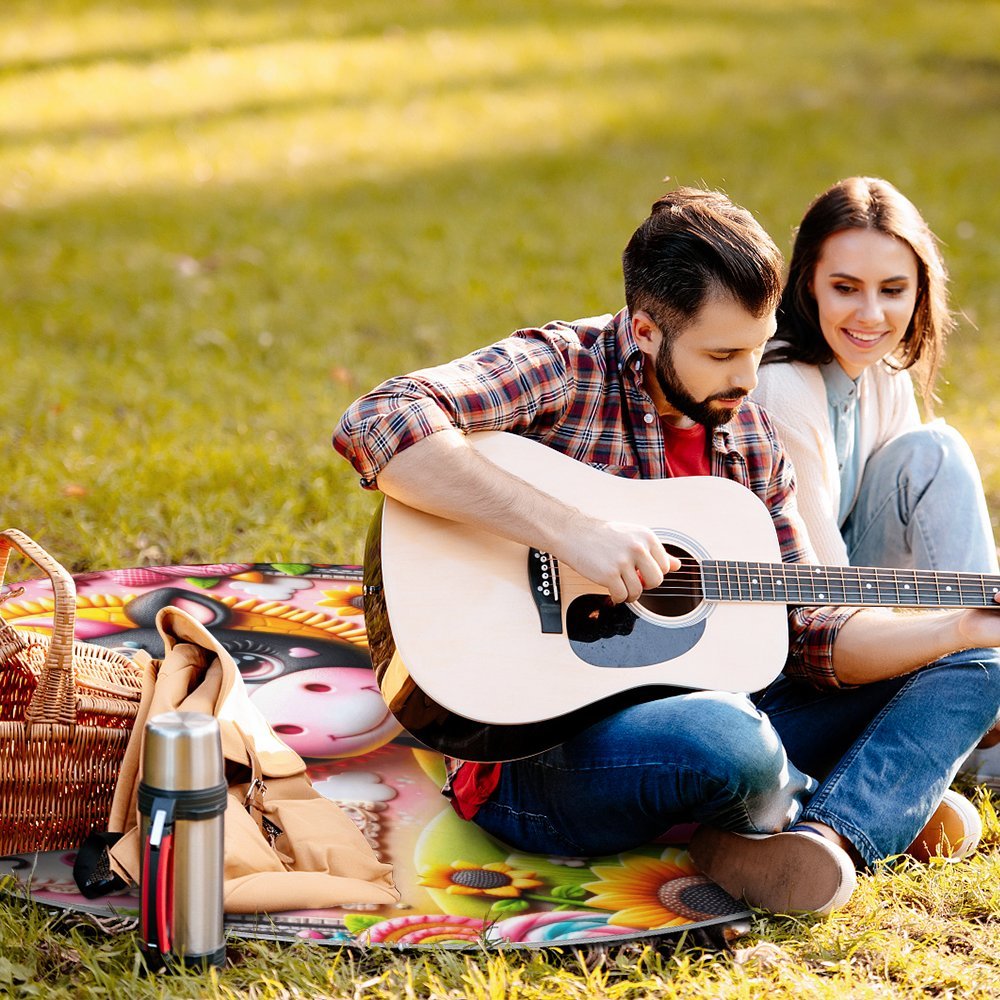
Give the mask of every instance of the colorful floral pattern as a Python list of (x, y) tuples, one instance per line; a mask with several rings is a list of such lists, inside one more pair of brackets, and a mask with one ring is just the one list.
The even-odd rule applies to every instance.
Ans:
[(686, 853), (674, 848), (668, 848), (657, 858), (623, 855), (615, 863), (593, 865), (592, 870), (599, 880), (583, 884), (583, 888), (594, 893), (589, 905), (613, 911), (610, 921), (637, 929), (656, 929), (705, 920), (739, 909), (739, 904), (706, 877), (697, 872)]
[(358, 936), (358, 941), (364, 944), (429, 945), (459, 942), (472, 943), (482, 939), (485, 925), (483, 920), (455, 915), (413, 915), (393, 918), (374, 924)]
[(359, 585), (351, 585), (339, 590), (330, 590), (324, 591), (324, 599), (316, 602), (318, 607), (328, 607), (334, 609), (334, 614), (340, 617), (362, 615), (364, 610), (363, 603), (363, 587)]
[[(372, 676), (349, 686), (346, 675), (366, 675), (363, 665), (324, 673), (313, 666), (318, 638), (343, 638), (359, 649), (366, 647), (360, 571), (344, 567), (232, 563), (209, 566), (150, 567), (77, 576), (77, 633), (80, 638), (110, 634), (134, 627), (123, 605), (159, 587), (205, 595), (226, 608), (229, 628), (246, 633), (249, 652), (265, 663), (260, 645), (279, 635), (287, 637), (287, 675), (304, 681), (303, 692), (284, 705), (265, 695), (274, 679), (249, 671), (244, 675), (250, 694), (280, 732), (315, 723), (326, 739), (336, 739), (344, 752), (306, 757), (315, 789), (340, 805), (384, 860), (391, 862), (403, 899), (395, 906), (356, 905), (292, 914), (262, 914), (259, 919), (227, 918), (230, 934), (298, 938), (328, 945), (477, 948), (506, 944), (528, 946), (567, 945), (652, 935), (697, 923), (742, 919), (747, 910), (696, 871), (684, 850), (655, 845), (603, 859), (565, 858), (520, 854), (458, 817), (438, 793), (444, 773), (441, 756), (394, 739), (395, 730), (352, 748), (347, 741), (367, 716), (359, 712), (358, 692), (378, 692)], [(117, 915), (136, 911), (136, 890), (93, 902), (82, 899), (72, 878), (72, 854), (56, 853), (0, 860), (0, 876), (11, 874), (40, 901), (77, 910), (104, 906)], [(19, 626), (50, 630), (53, 605), (51, 587), (46, 579), (25, 582), (25, 592), (2, 605), (4, 618)]]
[(496, 862), (479, 865), (463, 861), (455, 861), (449, 866), (440, 866), (420, 874), (419, 885), (443, 889), (450, 894), (481, 895), (505, 898), (519, 897), (523, 890), (536, 888), (542, 885), (541, 881), (534, 878), (534, 871), (520, 871), (503, 862)]
[(504, 919), (489, 927), (486, 933), (486, 941), (492, 943), (550, 944), (571, 941), (575, 943), (613, 937), (629, 937), (634, 935), (634, 928), (614, 925), (602, 914), (579, 910), (555, 911), (529, 913)]
[(183, 565), (167, 567), (141, 567), (106, 571), (102, 573), (88, 574), (81, 579), (91, 580), (103, 577), (127, 588), (139, 588), (162, 585), (180, 578), (195, 580), (214, 580), (243, 573), (251, 568), (251, 564), (228, 563), (208, 565)]

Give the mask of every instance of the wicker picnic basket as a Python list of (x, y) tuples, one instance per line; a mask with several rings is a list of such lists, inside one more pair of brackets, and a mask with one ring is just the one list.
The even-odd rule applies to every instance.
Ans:
[[(93, 828), (106, 826), (113, 792), (141, 696), (141, 669), (128, 658), (110, 650), (75, 640), (76, 590), (72, 577), (40, 546), (16, 528), (0, 532), (0, 585), (5, 577), (11, 548), (18, 550), (50, 576), (54, 599), (53, 635), (16, 629), (0, 616), (0, 855), (76, 848)], [(15, 590), (2, 600), (21, 593)]]

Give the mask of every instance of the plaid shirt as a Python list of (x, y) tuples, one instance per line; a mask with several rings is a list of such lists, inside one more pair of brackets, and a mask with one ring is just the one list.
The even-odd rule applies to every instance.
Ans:
[[(668, 476), (661, 423), (642, 382), (645, 357), (633, 338), (627, 309), (617, 314), (518, 331), (495, 344), (451, 363), (390, 379), (351, 405), (335, 431), (333, 445), (358, 471), (364, 488), (376, 488), (378, 473), (396, 453), (441, 429), (456, 427), (466, 432), (501, 430), (525, 435), (587, 464), (628, 478), (664, 478)], [(748, 399), (730, 422), (714, 430), (710, 460), (712, 474), (737, 481), (760, 496), (772, 515), (784, 562), (815, 561), (796, 507), (793, 470), (765, 412)], [(819, 687), (839, 686), (831, 661), (836, 632), (855, 610), (827, 607), (789, 610), (790, 650), (784, 673), (804, 679)]]

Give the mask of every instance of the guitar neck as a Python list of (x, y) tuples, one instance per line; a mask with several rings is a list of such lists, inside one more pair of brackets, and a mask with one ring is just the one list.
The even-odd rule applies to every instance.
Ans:
[(700, 564), (702, 589), (706, 599), (717, 601), (750, 601), (799, 605), (836, 605), (857, 606), (998, 608), (994, 597), (1000, 590), (1000, 576), (936, 571), (863, 567), (706, 560)]

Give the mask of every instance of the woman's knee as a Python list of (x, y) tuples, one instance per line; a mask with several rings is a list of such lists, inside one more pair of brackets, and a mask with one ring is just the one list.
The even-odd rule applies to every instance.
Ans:
[(941, 476), (953, 484), (956, 476), (968, 476), (978, 485), (980, 479), (978, 469), (969, 445), (958, 431), (940, 420), (900, 434), (885, 444), (869, 458), (869, 465), (874, 469), (880, 466), (886, 466), (912, 482), (929, 484)]

